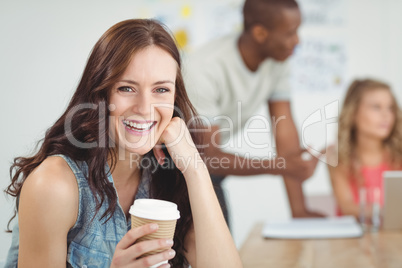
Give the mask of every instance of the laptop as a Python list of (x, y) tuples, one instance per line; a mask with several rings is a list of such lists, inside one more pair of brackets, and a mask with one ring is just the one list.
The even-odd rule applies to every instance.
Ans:
[(402, 171), (383, 171), (384, 195), (383, 219), (382, 230), (402, 230)]

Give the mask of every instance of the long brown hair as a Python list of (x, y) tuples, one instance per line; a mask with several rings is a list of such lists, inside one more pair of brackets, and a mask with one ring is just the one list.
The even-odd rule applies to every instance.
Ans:
[[(181, 62), (180, 55), (174, 40), (165, 27), (153, 20), (132, 19), (118, 23), (105, 32), (95, 45), (91, 53), (79, 84), (65, 112), (46, 133), (37, 153), (31, 157), (16, 157), (10, 169), (11, 183), (7, 188), (5, 192), (18, 199), (23, 183), (30, 173), (50, 155), (61, 154), (65, 155), (76, 161), (84, 161), (88, 166), (88, 172), (87, 179), (92, 192), (95, 197), (97, 213), (106, 198), (110, 205), (100, 219), (109, 220), (116, 209), (117, 201), (116, 191), (108, 180), (105, 168), (109, 156), (112, 157), (111, 171), (114, 167), (116, 162), (115, 151), (113, 141), (109, 140), (109, 110), (105, 107), (109, 100), (109, 92), (118, 79), (123, 73), (135, 53), (151, 45), (161, 48), (171, 55), (177, 63), (178, 67), (176, 79), (175, 108), (174, 116), (180, 117), (194, 129), (200, 124), (199, 120), (194, 120), (197, 116), (194, 108), (188, 98), (181, 73)], [(178, 222), (174, 239), (174, 247), (177, 254), (170, 264), (175, 265), (184, 263), (184, 238), (192, 223), (191, 211), (186, 183), (181, 172), (173, 165), (167, 165), (174, 168), (158, 168), (152, 174), (150, 189), (151, 197), (176, 202), (180, 211), (181, 217)], [(158, 163), (151, 149), (144, 157), (151, 159), (151, 163)], [(196, 136), (196, 132), (191, 132), (192, 137), (196, 145), (201, 143), (200, 137)], [(82, 146), (75, 146), (74, 141), (79, 142)]]
[(371, 91), (378, 90), (385, 90), (389, 92), (393, 100), (393, 111), (395, 115), (395, 124), (389, 136), (384, 140), (384, 144), (390, 153), (390, 165), (394, 167), (400, 166), (402, 162), (402, 144), (401, 140), (402, 132), (402, 116), (401, 111), (393, 94), (389, 85), (383, 82), (371, 79), (366, 79), (362, 80), (356, 80), (352, 82), (346, 94), (339, 119), (338, 144), (338, 149), (339, 163), (350, 170), (356, 177), (359, 177), (358, 170), (359, 170), (356, 159), (356, 139), (355, 116), (364, 94)]

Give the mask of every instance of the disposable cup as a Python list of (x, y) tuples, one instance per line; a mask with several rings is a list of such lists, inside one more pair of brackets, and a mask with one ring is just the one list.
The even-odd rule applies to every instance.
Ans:
[[(177, 205), (174, 203), (162, 200), (154, 199), (138, 199), (134, 201), (134, 204), (130, 208), (129, 212), (131, 215), (131, 224), (132, 228), (136, 228), (143, 225), (151, 223), (157, 223), (159, 227), (157, 231), (153, 233), (149, 234), (137, 239), (136, 243), (147, 240), (158, 239), (162, 238), (167, 239), (173, 239), (177, 220), (180, 218), (180, 213), (177, 208)], [(147, 256), (158, 253), (164, 251), (169, 248), (166, 248), (148, 252), (140, 257)], [(151, 267), (157, 267), (162, 264), (167, 262), (163, 262)]]

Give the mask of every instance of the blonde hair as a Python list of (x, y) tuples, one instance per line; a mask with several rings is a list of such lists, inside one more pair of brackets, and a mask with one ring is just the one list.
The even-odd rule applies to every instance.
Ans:
[(339, 163), (345, 167), (349, 167), (353, 170), (354, 163), (357, 159), (355, 154), (356, 144), (356, 135), (355, 116), (359, 107), (364, 94), (376, 90), (387, 90), (391, 95), (393, 102), (393, 110), (395, 117), (395, 121), (394, 126), (389, 136), (384, 141), (384, 145), (389, 149), (391, 158), (389, 164), (394, 167), (400, 167), (402, 163), (402, 143), (401, 139), (402, 135), (402, 114), (395, 97), (392, 93), (390, 86), (383, 82), (370, 79), (365, 79), (363, 80), (356, 80), (352, 82), (346, 94), (339, 119), (338, 142), (338, 149)]

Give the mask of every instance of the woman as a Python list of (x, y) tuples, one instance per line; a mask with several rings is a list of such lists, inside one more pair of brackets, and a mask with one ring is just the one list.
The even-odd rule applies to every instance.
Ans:
[[(194, 110), (187, 97), (182, 78), (179, 53), (172, 38), (161, 25), (151, 20), (127, 20), (114, 25), (99, 39), (89, 58), (81, 80), (67, 110), (47, 132), (38, 152), (33, 157), (19, 157), (14, 160), (12, 181), (6, 192), (17, 198), (18, 223), (13, 231), (13, 244), (10, 250), (6, 266), (13, 267), (23, 267), (71, 267), (146, 267), (168, 260), (173, 267), (180, 267), (189, 264), (193, 267), (241, 267), (241, 262), (223, 217), (205, 166), (202, 161), (193, 141), (198, 142), (195, 135), (190, 133), (186, 125), (193, 121)], [(135, 243), (138, 238), (156, 231), (157, 225), (151, 224), (130, 230), (129, 208), (136, 198), (157, 198), (177, 203), (181, 214), (173, 241), (161, 239)], [(145, 257), (139, 257), (149, 251), (167, 248), (161, 253)], [(170, 267), (166, 264), (159, 267)]]
[[(330, 147), (331, 157), (338, 157), (339, 164), (335, 166), (328, 165), (333, 189), (339, 208), (338, 214), (361, 216), (359, 210), (359, 189), (364, 188), (367, 195), (367, 203), (372, 203), (377, 197), (382, 205), (382, 171), (401, 168), (402, 160), (402, 144), (401, 140), (402, 130), (402, 115), (389, 86), (383, 82), (368, 79), (354, 81), (349, 88), (346, 95), (339, 119), (338, 142), (338, 156), (334, 149)], [(367, 206), (365, 218), (371, 219), (371, 207)], [(378, 194), (372, 189), (377, 189)]]

